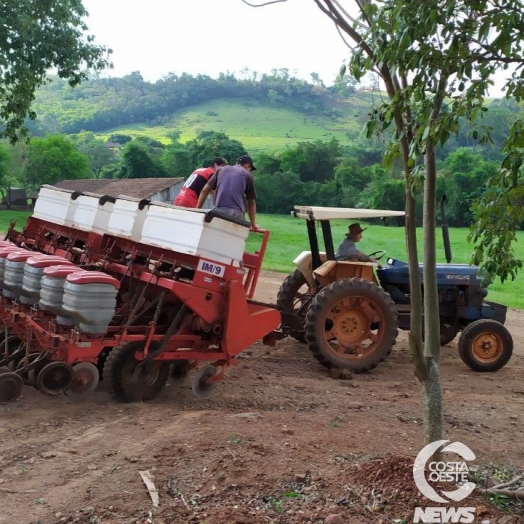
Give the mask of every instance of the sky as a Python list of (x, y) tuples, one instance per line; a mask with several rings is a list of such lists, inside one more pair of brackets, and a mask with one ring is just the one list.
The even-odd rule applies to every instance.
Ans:
[[(145, 80), (153, 82), (169, 73), (205, 74), (215, 78), (222, 72), (230, 72), (241, 78), (243, 69), (248, 68), (251, 72), (270, 73), (272, 69), (286, 68), (295, 76), (310, 81), (310, 73), (317, 73), (327, 86), (332, 84), (345, 60), (349, 59), (350, 51), (327, 16), (321, 12), (313, 0), (292, 0), (256, 8), (250, 7), (239, 0), (82, 0), (89, 15), (86, 19), (90, 34), (95, 35), (95, 43), (105, 45), (113, 50), (111, 57), (114, 67), (102, 76), (120, 77), (138, 70)], [(265, 2), (263, 0), (249, 0), (252, 4)]]

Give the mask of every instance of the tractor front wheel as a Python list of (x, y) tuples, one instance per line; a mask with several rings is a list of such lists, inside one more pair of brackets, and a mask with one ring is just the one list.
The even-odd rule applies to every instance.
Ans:
[(459, 338), (458, 345), (459, 354), (464, 363), (470, 367), (473, 371), (488, 372), (495, 371), (503, 367), (510, 360), (513, 350), (513, 341), (510, 333), (504, 325), (492, 319), (482, 319), (471, 323), (463, 330)]
[(326, 367), (346, 368), (356, 372), (368, 371), (377, 366), (390, 353), (398, 334), (398, 317), (394, 302), (384, 290), (373, 282), (357, 278), (338, 280), (321, 290), (315, 298), (306, 316), (306, 339), (316, 359)]
[[(157, 396), (166, 384), (169, 372), (169, 364), (152, 360), (137, 368), (142, 361), (135, 359), (135, 353), (143, 348), (143, 342), (130, 342), (114, 349), (110, 352), (104, 366), (104, 379), (108, 384), (108, 389), (111, 396), (116, 399), (123, 402), (144, 401), (150, 400)], [(155, 342), (150, 345), (150, 351), (153, 352), (159, 343)]]

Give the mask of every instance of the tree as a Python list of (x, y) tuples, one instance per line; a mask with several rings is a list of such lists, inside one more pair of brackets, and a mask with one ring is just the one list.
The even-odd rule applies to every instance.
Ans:
[(257, 175), (261, 173), (266, 174), (270, 174), (275, 173), (281, 171), (281, 163), (279, 157), (276, 155), (262, 152), (257, 154), (256, 164), (257, 168), (256, 173)]
[(186, 143), (186, 149), (190, 154), (193, 165), (193, 169), (196, 167), (201, 166), (215, 157), (220, 156), (228, 160), (229, 163), (235, 163), (238, 157), (247, 153), (241, 142), (237, 140), (229, 138), (229, 136), (222, 132), (208, 131), (200, 132), (196, 139), (191, 140)]
[(11, 157), (10, 152), (7, 147), (4, 143), (0, 143), (0, 194), (5, 197), (7, 190), (11, 185), (10, 169)]
[(180, 142), (181, 133), (178, 131), (172, 131), (169, 136), (171, 142), (165, 149), (161, 161), (162, 165), (168, 174), (173, 177), (188, 177), (193, 171), (195, 169), (195, 165), (192, 160), (190, 152), (187, 150), (186, 145)]
[(117, 143), (121, 145), (123, 145), (127, 143), (132, 141), (132, 137), (128, 135), (116, 133), (117, 134), (112, 134), (108, 139), (107, 141), (111, 143)]
[(468, 227), (473, 223), (472, 204), (482, 196), (486, 190), (485, 185), (488, 179), (496, 174), (498, 167), (496, 162), (484, 160), (481, 155), (476, 152), (471, 148), (459, 148), (449, 154), (444, 164), (443, 171), (448, 202), (447, 207), (447, 217), (450, 225), (460, 227)]
[(295, 172), (276, 172), (269, 174), (256, 174), (257, 194), (257, 206), (261, 212), (270, 213), (288, 213), (293, 209), (293, 205), (298, 201), (302, 201), (305, 195), (305, 185)]
[(82, 5), (81, 0), (55, 0), (51, 1), (5, 0), (0, 7), (0, 17), (2, 21), (2, 31), (0, 31), (0, 118), (3, 122), (1, 136), (6, 137), (13, 143), (28, 132), (23, 123), (26, 117), (34, 120), (37, 116), (32, 109), (32, 105), (36, 88), (47, 82), (47, 72), (54, 67), (59, 77), (66, 79), (73, 87), (88, 77), (85, 68), (101, 70), (111, 66), (106, 57), (112, 52), (103, 46), (94, 45), (94, 36), (84, 34), (88, 29), (83, 19), (88, 14)]
[(97, 139), (92, 132), (86, 132), (72, 137), (73, 141), (78, 149), (82, 154), (86, 155), (89, 160), (90, 167), (93, 177), (97, 179), (102, 177), (101, 176), (103, 169), (116, 162), (115, 153), (112, 149), (109, 148), (107, 143)]
[(165, 177), (166, 173), (160, 162), (150, 156), (144, 146), (140, 142), (132, 141), (125, 145), (123, 149), (120, 172), (118, 174), (118, 178), (144, 178)]
[(281, 156), (281, 162), (282, 170), (287, 171), (292, 171), (298, 174), (303, 182), (314, 181), (323, 182), (332, 178), (335, 166), (337, 165), (341, 151), (340, 143), (336, 138), (332, 138), (329, 142), (325, 142), (318, 140), (311, 142), (301, 142), (295, 148), (291, 148), (284, 151)]
[[(515, 69), (505, 84), (506, 94), (521, 100), (524, 94), (524, 42), (520, 37), (524, 29), (524, 5), (508, 0), (435, 0), (431, 2), (416, 0), (393, 0), (386, 2), (354, 0), (355, 11), (351, 11), (348, 1), (342, 8), (340, 0), (314, 0), (319, 9), (335, 23), (353, 42), (355, 49), (350, 62), (350, 71), (358, 81), (371, 71), (379, 75), (385, 87), (387, 99), (373, 109), (367, 125), (367, 135), (382, 134), (391, 126), (395, 131), (384, 156), (387, 163), (400, 156), (405, 177), (406, 235), (409, 260), (412, 309), (410, 347), (423, 392), (425, 441), (429, 443), (442, 438), (442, 398), (440, 384), (440, 358), (438, 300), (436, 277), (436, 198), (437, 176), (436, 149), (459, 131), (459, 119), (463, 118), (474, 126), (477, 117), (489, 109), (485, 106), (485, 98), (496, 74), (514, 63)], [(524, 138), (524, 123), (517, 120), (504, 147), (508, 154), (502, 164), (500, 175), (492, 180), (492, 197), (512, 214), (512, 219), (502, 224), (503, 213), (492, 214), (486, 200), (479, 205), (474, 240), (480, 240), (481, 249), (477, 250), (479, 261), (488, 251), (491, 259), (500, 261), (500, 255), (490, 251), (487, 242), (499, 238), (498, 247), (510, 257), (509, 240), (514, 231), (515, 221), (524, 211), (511, 210), (518, 198), (512, 200), (509, 189), (518, 189), (523, 156)], [(412, 189), (423, 186), (424, 262), (424, 296), (419, 276), (415, 221), (415, 200)], [(508, 276), (508, 268), (518, 269), (518, 261), (513, 264), (509, 263), (488, 265), (488, 270)], [(489, 129), (472, 127), (472, 137), (481, 143), (490, 141)], [(424, 344), (422, 338), (422, 313), (424, 309)], [(356, 19), (351, 13), (358, 12)]]
[(43, 184), (52, 184), (67, 179), (80, 179), (89, 177), (89, 162), (86, 156), (80, 153), (75, 147), (71, 140), (60, 134), (55, 135), (49, 135), (44, 138), (35, 138), (31, 140), (27, 153), (27, 161), (24, 171), (25, 186), (29, 189), (36, 190)]

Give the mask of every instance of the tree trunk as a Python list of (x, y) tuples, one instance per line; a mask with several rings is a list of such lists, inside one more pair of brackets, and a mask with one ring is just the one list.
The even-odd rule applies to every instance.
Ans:
[(423, 276), (424, 290), (424, 354), (428, 372), (423, 381), (424, 424), (425, 444), (442, 439), (443, 414), (442, 409), (442, 397), (440, 381), (440, 336), (439, 305), (436, 266), (436, 184), (437, 172), (435, 150), (432, 140), (428, 140), (426, 147), (425, 163), (426, 167), (426, 174), (424, 188), (423, 227), (424, 231), (423, 248), (423, 262), (424, 272)]
[(422, 382), (426, 379), (428, 371), (423, 352), (422, 321), (422, 292), (418, 264), (418, 254), (416, 234), (415, 200), (411, 191), (411, 176), (407, 173), (406, 178), (406, 239), (410, 280), (410, 294), (411, 310), (409, 340), (409, 346), (413, 361), (417, 378)]

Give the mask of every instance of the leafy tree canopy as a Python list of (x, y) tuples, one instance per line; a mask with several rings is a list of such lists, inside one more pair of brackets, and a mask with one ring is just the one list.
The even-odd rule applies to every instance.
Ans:
[(292, 171), (298, 174), (303, 181), (316, 181), (321, 182), (327, 180), (333, 176), (333, 171), (338, 162), (338, 158), (342, 152), (340, 144), (337, 139), (333, 138), (328, 142), (318, 140), (314, 142), (304, 142), (299, 144), (296, 148), (288, 149), (281, 156), (282, 169), (286, 171)]
[(72, 136), (72, 139), (78, 149), (82, 154), (86, 155), (89, 160), (90, 168), (94, 178), (101, 178), (102, 170), (107, 166), (115, 162), (116, 160), (115, 152), (107, 146), (108, 145), (101, 140), (97, 139), (91, 131)]
[(11, 185), (10, 174), (10, 164), (11, 156), (10, 152), (3, 142), (0, 146), (0, 193), (4, 196), (8, 187)]
[(49, 135), (44, 138), (34, 138), (29, 145), (27, 153), (27, 162), (24, 172), (24, 177), (26, 181), (26, 186), (32, 189), (36, 189), (43, 184), (52, 184), (67, 179), (80, 179), (89, 177), (89, 163), (88, 158), (77, 150), (71, 140), (61, 134), (56, 135)]
[(215, 157), (219, 156), (223, 157), (231, 164), (236, 163), (237, 158), (246, 152), (241, 142), (237, 140), (229, 138), (229, 136), (222, 132), (208, 131), (199, 134), (196, 139), (187, 142), (187, 148), (191, 154), (192, 160), (195, 166), (201, 166)]
[(131, 141), (132, 137), (128, 135), (118, 133), (110, 135), (108, 139), (108, 142), (117, 143), (123, 145)]
[(120, 171), (117, 176), (120, 178), (148, 178), (163, 177), (167, 176), (165, 171), (160, 162), (150, 156), (145, 147), (139, 142), (133, 141), (125, 145), (123, 151)]
[(102, 46), (94, 45), (94, 36), (84, 34), (88, 29), (83, 19), (87, 14), (80, 0), (4, 0), (0, 6), (0, 18), (2, 22), (0, 30), (0, 119), (4, 123), (1, 135), (14, 142), (27, 133), (23, 123), (26, 117), (33, 119), (37, 116), (31, 108), (36, 88), (47, 82), (47, 72), (54, 67), (59, 77), (67, 80), (71, 86), (75, 86), (88, 76), (84, 68), (93, 68), (99, 71), (111, 65), (106, 58), (111, 51)]

